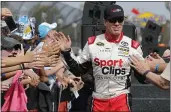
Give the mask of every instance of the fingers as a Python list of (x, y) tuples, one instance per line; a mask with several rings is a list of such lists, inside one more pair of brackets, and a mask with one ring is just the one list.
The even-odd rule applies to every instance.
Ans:
[(53, 55), (48, 58), (52, 59), (57, 59), (58, 57), (58, 55)]
[(160, 55), (158, 54), (156, 54), (157, 59), (161, 59)]
[(149, 55), (149, 57), (148, 55), (149, 60), (153, 61), (155, 59), (153, 57)]
[(63, 90), (67, 88), (68, 86), (68, 84), (67, 83), (63, 81), (61, 84), (63, 86)]
[(34, 67), (44, 67), (45, 63), (46, 62), (39, 61), (34, 62), (32, 63)]
[(47, 52), (43, 51), (40, 52), (35, 54), (34, 57), (35, 58), (40, 58), (48, 55)]
[(55, 64), (51, 64), (50, 67), (56, 67), (57, 65), (57, 63), (53, 63)]
[(129, 64), (130, 66), (136, 69), (136, 67), (130, 63)]
[(153, 53), (151, 53), (148, 55), (155, 59), (158, 59), (158, 56), (159, 54), (155, 52)]
[(136, 64), (136, 62), (137, 64), (139, 60), (138, 59), (135, 55), (131, 55), (129, 59), (135, 66)]
[(2, 8), (2, 16), (12, 16), (12, 15), (11, 11), (7, 8)]
[(60, 68), (58, 71), (59, 74), (63, 74), (65, 70), (65, 68)]
[(59, 34), (62, 38), (66, 38), (64, 34), (61, 32), (59, 32)]
[(9, 85), (5, 84), (2, 84), (1, 87), (2, 92), (3, 91), (7, 91), (9, 89)]

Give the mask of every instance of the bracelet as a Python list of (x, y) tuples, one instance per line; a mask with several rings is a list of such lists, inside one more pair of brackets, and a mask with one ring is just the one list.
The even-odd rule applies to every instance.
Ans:
[(61, 51), (62, 55), (63, 54), (71, 52), (71, 48), (68, 49), (64, 51)]
[(21, 63), (20, 66), (21, 70), (23, 70), (23, 67)]
[(157, 73), (159, 69), (159, 64), (156, 64), (155, 71), (153, 72)]
[(69, 48), (64, 51), (65, 52), (70, 52), (71, 50), (71, 48)]
[(6, 76), (6, 74), (4, 73), (2, 74), (1, 75), (2, 78)]
[(20, 64), (22, 65), (23, 69), (25, 69), (25, 67), (24, 63)]
[(146, 70), (142, 75), (146, 77), (146, 76), (150, 71), (151, 70)]

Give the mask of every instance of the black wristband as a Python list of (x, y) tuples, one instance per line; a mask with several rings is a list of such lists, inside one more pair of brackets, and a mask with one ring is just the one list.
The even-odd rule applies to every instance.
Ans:
[(25, 67), (24, 63), (20, 64), (22, 65), (23, 69), (25, 69)]
[(21, 63), (20, 66), (21, 70), (23, 70), (23, 67)]
[(62, 55), (63, 54), (71, 52), (71, 48), (69, 48), (69, 49), (65, 51), (61, 51)]
[(146, 70), (142, 75), (146, 77), (146, 76), (150, 71), (151, 70)]

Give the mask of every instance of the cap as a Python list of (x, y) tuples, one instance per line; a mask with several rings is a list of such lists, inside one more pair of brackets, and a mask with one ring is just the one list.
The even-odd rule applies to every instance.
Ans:
[(50, 24), (45, 22), (43, 23), (41, 23), (38, 28), (39, 33), (40, 37), (40, 38), (44, 38), (48, 33), (49, 31), (57, 27), (57, 23)]
[(104, 11), (104, 19), (106, 20), (119, 17), (124, 17), (124, 11), (122, 7), (118, 5), (109, 5)]
[(5, 49), (9, 49), (9, 50), (13, 49), (16, 45), (20, 45), (21, 43), (17, 40), (13, 38), (2, 36), (1, 39), (1, 47)]

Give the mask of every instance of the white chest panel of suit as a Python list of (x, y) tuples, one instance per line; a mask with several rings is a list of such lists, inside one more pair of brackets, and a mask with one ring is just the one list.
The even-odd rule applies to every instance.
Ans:
[(95, 79), (95, 89), (93, 93), (93, 97), (98, 98), (105, 98), (103, 99), (114, 97), (119, 95), (123, 93), (130, 93), (129, 88), (125, 87), (127, 86), (126, 82), (130, 74), (129, 55), (138, 55), (143, 59), (142, 55), (142, 51), (140, 47), (134, 48), (132, 46), (132, 39), (126, 36), (123, 36), (122, 40), (118, 43), (108, 42), (105, 37), (104, 34), (103, 34), (96, 36), (96, 37), (93, 43), (88, 45), (88, 42), (85, 46), (83, 50), (82, 55), (78, 56), (77, 59), (78, 63), (83, 63), (87, 61), (92, 61), (93, 73), (93, 75)]

